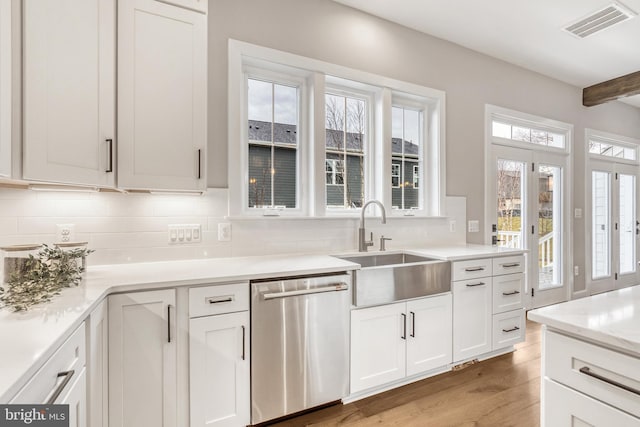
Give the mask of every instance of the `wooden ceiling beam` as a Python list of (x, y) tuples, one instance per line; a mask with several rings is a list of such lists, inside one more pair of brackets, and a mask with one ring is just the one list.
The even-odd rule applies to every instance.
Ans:
[(591, 86), (583, 89), (583, 105), (588, 107), (598, 105), (610, 101), (626, 97), (640, 94), (640, 71), (597, 84)]

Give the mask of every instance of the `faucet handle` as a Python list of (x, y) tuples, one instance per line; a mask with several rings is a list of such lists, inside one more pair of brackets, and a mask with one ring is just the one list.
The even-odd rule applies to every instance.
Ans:
[(373, 246), (374, 244), (373, 236), (373, 232), (371, 232), (370, 235), (370, 239), (369, 241), (365, 241), (365, 246), (370, 247), (368, 246)]
[(394, 239), (390, 238), (386, 238), (383, 234), (380, 238), (380, 246), (379, 250), (381, 251), (385, 251), (386, 249), (385, 245), (385, 241), (392, 240)]

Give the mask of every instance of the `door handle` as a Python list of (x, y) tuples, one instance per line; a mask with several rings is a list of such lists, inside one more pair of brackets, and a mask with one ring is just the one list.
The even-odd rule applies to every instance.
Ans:
[(172, 342), (171, 333), (171, 307), (173, 307), (169, 304), (167, 307), (167, 331), (168, 343), (170, 343)]
[(246, 329), (244, 325), (242, 325), (242, 358), (243, 362), (245, 360), (246, 352), (246, 342), (245, 344), (246, 338)]
[(197, 153), (198, 164), (197, 169), (197, 179), (201, 179), (202, 177), (202, 161), (201, 156), (202, 150), (198, 148)]
[(406, 317), (407, 317), (405, 313), (401, 313), (401, 315), (403, 319), (403, 333), (401, 336), (402, 339), (406, 340), (406, 328), (407, 330)]
[(113, 171), (113, 139), (106, 139), (106, 141), (108, 145), (108, 165), (105, 171), (107, 173), (112, 173)]
[(415, 338), (415, 314), (414, 312), (410, 312), (412, 321), (412, 331), (410, 335), (411, 337)]

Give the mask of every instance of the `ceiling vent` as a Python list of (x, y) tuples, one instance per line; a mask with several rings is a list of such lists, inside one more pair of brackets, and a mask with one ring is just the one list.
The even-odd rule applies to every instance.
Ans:
[(584, 38), (594, 34), (612, 26), (630, 19), (637, 15), (634, 11), (619, 3), (614, 3), (593, 13), (586, 17), (566, 27), (565, 30), (580, 38)]

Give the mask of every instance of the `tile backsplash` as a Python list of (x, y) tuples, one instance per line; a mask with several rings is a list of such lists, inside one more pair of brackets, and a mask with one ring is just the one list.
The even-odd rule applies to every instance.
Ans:
[[(293, 253), (338, 253), (356, 250), (358, 219), (295, 219), (273, 218), (231, 220), (227, 218), (228, 194), (227, 189), (211, 189), (201, 196), (100, 193), (46, 192), (2, 188), (0, 192), (0, 246), (34, 243), (55, 243), (57, 224), (74, 224), (75, 241), (87, 241), (90, 248), (96, 250), (88, 259), (89, 265), (201, 258)], [(448, 243), (465, 243), (466, 205), (464, 197), (447, 197), (447, 218), (418, 219), (414, 218), (389, 219), (383, 226), (377, 218), (367, 219), (367, 231), (373, 231), (376, 242), (381, 234), (394, 239), (386, 243), (388, 249), (427, 246)], [(168, 243), (168, 228), (169, 224), (200, 224), (202, 231), (201, 242), (178, 245)], [(218, 224), (223, 222), (232, 224), (231, 241), (218, 241)], [(450, 231), (450, 220), (456, 220), (456, 231)]]

